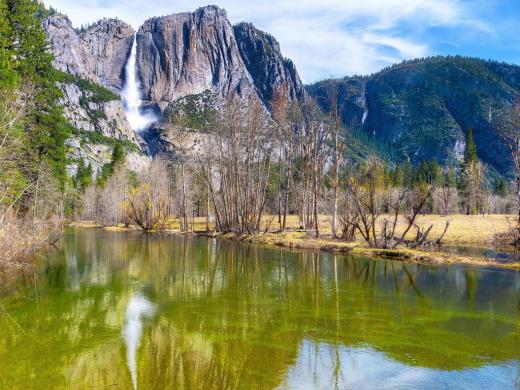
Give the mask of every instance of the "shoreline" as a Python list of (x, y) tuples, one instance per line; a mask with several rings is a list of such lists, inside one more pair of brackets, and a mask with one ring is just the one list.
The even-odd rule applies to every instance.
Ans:
[[(520, 270), (520, 261), (501, 261), (488, 257), (470, 256), (442, 251), (442, 247), (438, 250), (421, 250), (404, 248), (390, 249), (371, 248), (355, 243), (349, 243), (326, 238), (311, 238), (306, 236), (304, 232), (287, 231), (282, 233), (276, 233), (270, 232), (258, 235), (252, 235), (240, 236), (234, 233), (218, 233), (214, 231), (197, 231), (183, 232), (178, 229), (168, 229), (151, 233), (190, 236), (208, 237), (269, 247), (320, 251), (350, 255), (366, 256), (418, 264), (451, 265), (457, 264), (507, 269)], [(111, 232), (142, 232), (139, 228), (132, 226), (128, 227), (118, 226), (103, 226), (90, 222), (78, 221), (67, 225), (74, 228), (99, 229)], [(475, 248), (480, 248), (474, 245), (461, 242), (449, 244)]]

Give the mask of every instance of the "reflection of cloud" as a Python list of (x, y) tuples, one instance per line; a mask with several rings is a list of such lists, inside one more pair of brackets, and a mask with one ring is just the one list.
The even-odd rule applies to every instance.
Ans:
[(516, 362), (511, 362), (495, 365), (487, 365), (477, 368), (450, 371), (409, 365), (390, 359), (383, 353), (370, 348), (361, 348), (338, 346), (326, 343), (315, 343), (306, 338), (300, 347), (296, 363), (289, 368), (286, 378), (282, 383), (280, 389), (325, 389), (336, 388), (375, 389), (390, 389), (413, 388), (429, 389), (446, 388), (453, 389), (486, 388), (514, 389), (516, 371)]
[(154, 306), (144, 297), (140, 295), (133, 295), (130, 299), (126, 310), (125, 321), (125, 325), (123, 329), (123, 335), (127, 348), (127, 362), (131, 375), (134, 389), (137, 389), (136, 355), (140, 343), (142, 332), (142, 326), (143, 318), (152, 316), (154, 312)]

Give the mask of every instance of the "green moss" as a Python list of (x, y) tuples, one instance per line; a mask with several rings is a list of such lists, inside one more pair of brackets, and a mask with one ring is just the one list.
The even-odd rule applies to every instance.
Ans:
[(95, 131), (87, 131), (75, 128), (74, 128), (72, 132), (75, 136), (79, 137), (83, 142), (94, 144), (99, 144), (106, 145), (114, 148), (116, 144), (120, 144), (126, 151), (133, 152), (141, 152), (140, 147), (130, 141), (126, 140), (122, 140), (111, 137), (106, 136), (99, 132)]
[(103, 86), (100, 85), (76, 76), (75, 83), (82, 91), (88, 91), (92, 93), (92, 97), (89, 97), (89, 101), (96, 103), (100, 103), (112, 101), (116, 100), (120, 100), (119, 96)]
[(100, 119), (107, 119), (106, 115), (103, 111), (97, 110), (92, 110), (90, 111), (90, 115), (92, 119), (92, 120), (96, 121)]
[(202, 93), (190, 95), (181, 98), (170, 104), (165, 113), (165, 117), (169, 119), (171, 122), (191, 129), (204, 131), (214, 120), (216, 113), (215, 109), (213, 107), (214, 104), (212, 95), (210, 91), (206, 91)]
[(105, 87), (96, 83), (94, 83), (89, 80), (61, 71), (56, 71), (56, 80), (61, 83), (75, 84), (83, 92), (89, 92), (93, 95), (85, 99), (91, 102), (96, 103), (100, 103), (112, 101), (117, 100), (121, 100), (119, 96)]

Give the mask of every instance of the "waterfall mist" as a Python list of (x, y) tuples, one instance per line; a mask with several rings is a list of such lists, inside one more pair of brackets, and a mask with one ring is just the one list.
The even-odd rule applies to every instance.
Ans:
[(134, 35), (133, 45), (125, 67), (125, 82), (122, 93), (122, 97), (125, 111), (126, 117), (131, 126), (134, 131), (139, 132), (145, 130), (154, 122), (159, 120), (153, 112), (142, 112), (141, 109), (142, 99), (141, 101), (140, 83), (137, 76), (136, 67), (136, 51), (137, 47), (136, 40), (136, 35)]

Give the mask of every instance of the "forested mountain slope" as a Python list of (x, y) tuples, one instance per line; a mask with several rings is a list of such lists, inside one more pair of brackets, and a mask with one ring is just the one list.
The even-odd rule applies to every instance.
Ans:
[[(490, 167), (503, 174), (509, 171), (510, 165), (498, 133), (501, 115), (520, 97), (520, 66), (457, 56), (453, 57), (433, 57), (404, 62), (365, 77), (350, 77), (334, 80), (345, 126), (353, 126), (359, 128), (375, 142), (386, 146), (394, 161), (410, 160), (415, 163), (425, 160), (435, 159), (442, 163), (451, 163), (461, 158), (465, 148), (465, 134), (468, 128), (473, 128), (479, 158)], [(330, 108), (326, 97), (326, 82), (319, 82), (306, 88), (326, 112)]]

